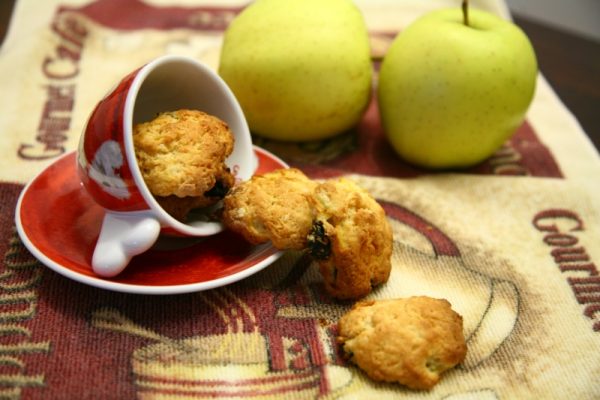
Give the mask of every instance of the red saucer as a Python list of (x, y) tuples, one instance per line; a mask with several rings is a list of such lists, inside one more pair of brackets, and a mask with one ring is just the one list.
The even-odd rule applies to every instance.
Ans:
[[(105, 211), (94, 202), (81, 185), (76, 168), (76, 153), (72, 152), (62, 157), (43, 171), (26, 186), (19, 197), (16, 210), (16, 226), (22, 241), (35, 257), (48, 267), (67, 277), (92, 286), (122, 292), (152, 294), (172, 294), (206, 290), (232, 283), (260, 271), (280, 257), (281, 253), (269, 245), (253, 246), (229, 230), (206, 238), (192, 239), (181, 239), (179, 248), (173, 249), (174, 239), (170, 240), (170, 250), (161, 250), (161, 243), (144, 253), (133, 258), (124, 272), (114, 278), (102, 278), (92, 272), (91, 259)], [(259, 162), (257, 174), (288, 166), (273, 154), (255, 146), (255, 152)]]

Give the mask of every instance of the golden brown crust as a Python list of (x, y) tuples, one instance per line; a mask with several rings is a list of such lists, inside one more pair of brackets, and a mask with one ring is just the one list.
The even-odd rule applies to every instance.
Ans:
[(373, 287), (387, 281), (391, 270), (392, 231), (383, 209), (369, 193), (348, 179), (331, 180), (320, 184), (308, 178), (298, 169), (281, 169), (256, 177), (233, 188), (224, 200), (223, 222), (232, 230), (241, 234), (252, 243), (257, 244), (269, 241), (278, 249), (308, 249), (311, 255), (316, 258), (328, 292), (334, 297), (342, 299), (357, 298), (368, 294)]
[(309, 202), (316, 183), (309, 179), (298, 169), (291, 168), (276, 170), (260, 176), (254, 176), (250, 180), (236, 185), (224, 199), (223, 222), (230, 229), (242, 235), (250, 242), (256, 244), (271, 241), (274, 247), (281, 249), (302, 249), (306, 247), (306, 237), (312, 225), (313, 215)]
[(350, 180), (343, 178), (322, 183), (316, 188), (311, 200), (316, 213), (316, 220), (322, 225), (331, 247), (331, 255), (319, 261), (319, 267), (324, 279), (327, 291), (336, 298), (345, 299), (362, 297), (370, 292), (373, 287), (387, 281), (391, 270), (391, 259), (393, 240), (392, 231), (383, 209), (368, 192)]
[(452, 310), (449, 301), (423, 296), (400, 299), (357, 302), (352, 309), (341, 318), (338, 325), (339, 331), (338, 341), (349, 358), (371, 378), (377, 381), (397, 382), (414, 389), (431, 389), (440, 379), (440, 374), (462, 362), (466, 355), (467, 349), (464, 338), (462, 317)]
[(234, 179), (223, 161), (233, 152), (234, 138), (226, 123), (215, 117), (199, 111), (183, 109), (159, 114), (154, 120), (134, 126), (133, 138), (137, 161), (144, 180), (153, 195), (164, 197), (173, 195), (179, 197), (201, 197), (214, 186), (219, 178), (229, 180)]

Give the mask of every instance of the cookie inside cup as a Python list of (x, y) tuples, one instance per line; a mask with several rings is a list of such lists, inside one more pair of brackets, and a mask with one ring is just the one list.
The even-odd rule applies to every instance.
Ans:
[(158, 215), (167, 231), (174, 231), (182, 235), (203, 236), (220, 232), (223, 228), (222, 224), (214, 218), (214, 212), (222, 195), (234, 182), (250, 179), (257, 167), (257, 160), (254, 154), (249, 130), (241, 108), (233, 94), (217, 74), (206, 66), (190, 58), (177, 56), (165, 56), (146, 65), (139, 72), (129, 92), (125, 107), (124, 125), (127, 132), (125, 140), (133, 177), (147, 203)]

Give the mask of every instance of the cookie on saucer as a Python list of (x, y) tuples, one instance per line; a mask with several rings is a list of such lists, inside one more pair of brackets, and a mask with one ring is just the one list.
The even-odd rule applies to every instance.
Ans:
[(258, 244), (271, 241), (274, 247), (281, 250), (290, 249), (300, 250), (306, 248), (307, 242), (307, 236), (312, 226), (314, 215), (311, 207), (310, 198), (317, 184), (299, 170), (294, 168), (276, 170), (265, 174), (256, 176), (233, 187), (229, 193), (225, 196), (222, 216), (223, 222), (230, 229), (240, 234), (251, 243)]

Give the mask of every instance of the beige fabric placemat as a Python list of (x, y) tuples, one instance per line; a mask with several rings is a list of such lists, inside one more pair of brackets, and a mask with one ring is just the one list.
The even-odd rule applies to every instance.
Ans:
[[(566, 110), (541, 75), (527, 121), (507, 144), (481, 166), (452, 173), (432, 173), (409, 166), (397, 158), (387, 146), (379, 123), (375, 98), (356, 130), (329, 141), (306, 146), (281, 144), (255, 137), (255, 141), (317, 179), (348, 174), (383, 203), (394, 230), (393, 268), (389, 282), (368, 297), (376, 299), (422, 294), (447, 299), (464, 318), (469, 355), (463, 364), (446, 374), (433, 391), (415, 392), (398, 385), (374, 383), (343, 359), (335, 342), (337, 319), (353, 305), (326, 297), (316, 268), (297, 253), (288, 253), (266, 270), (235, 284), (205, 292), (174, 296), (146, 296), (115, 293), (82, 285), (47, 269), (29, 254), (14, 231), (14, 207), (22, 186), (64, 153), (75, 150), (87, 118), (97, 101), (127, 73), (160, 54), (183, 54), (193, 56), (216, 69), (223, 30), (245, 3), (207, 1), (19, 0), (0, 57), (0, 195), (2, 199), (0, 219), (0, 352), (0, 397), (13, 398), (267, 398), (314, 398), (535, 399), (600, 399), (600, 278), (598, 274), (600, 255), (600, 158), (570, 112)], [(424, 12), (444, 6), (457, 6), (455, 1), (363, 0), (356, 2), (363, 11), (374, 43), (384, 49), (391, 37)], [(510, 18), (502, 1), (484, 0), (471, 4)]]

